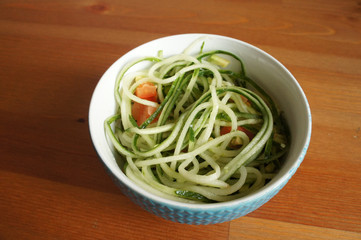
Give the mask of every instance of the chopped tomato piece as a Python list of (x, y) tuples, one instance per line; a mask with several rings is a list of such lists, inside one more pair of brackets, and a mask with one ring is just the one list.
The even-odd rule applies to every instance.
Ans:
[(229, 126), (222, 126), (220, 129), (220, 134), (223, 135), (224, 135), (230, 132), (232, 128)]
[(240, 95), (242, 100), (246, 105), (250, 106), (251, 105), (247, 98), (242, 95)]
[[(134, 118), (139, 126), (145, 122), (156, 110), (157, 108), (150, 106), (145, 105), (135, 102), (134, 103), (132, 109), (132, 114)], [(157, 120), (155, 119), (152, 121), (154, 122)]]
[(152, 83), (148, 82), (147, 82), (140, 84), (136, 89), (134, 94), (140, 98), (145, 99), (156, 102), (157, 100), (157, 90), (156, 86)]
[[(253, 139), (254, 135), (255, 134), (245, 128), (240, 126), (237, 129), (237, 130), (242, 131), (248, 136), (250, 140)], [(223, 135), (224, 135), (230, 132), (232, 128), (229, 126), (222, 126), (220, 130), (220, 134)]]
[[(155, 107), (144, 105), (137, 102), (134, 102), (132, 108), (132, 114), (134, 118), (139, 126), (145, 122), (156, 110), (157, 108)], [(157, 90), (155, 85), (149, 82), (144, 82), (146, 83), (141, 84), (136, 88), (135, 93), (136, 96), (143, 99), (155, 102), (157, 102)], [(153, 121), (153, 122), (158, 121), (156, 117)]]

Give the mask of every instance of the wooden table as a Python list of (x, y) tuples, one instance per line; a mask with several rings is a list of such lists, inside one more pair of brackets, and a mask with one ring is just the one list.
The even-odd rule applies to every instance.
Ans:
[[(25, 1), (1, 0), (0, 6), (0, 239), (291, 239), (361, 239), (361, 3), (357, 1), (304, 1), (298, 0), (264, 1), (146, 1), (142, 0), (124, 1)], [(140, 44), (159, 37), (188, 32), (214, 33), (229, 36), (254, 44), (280, 60), (297, 78), (309, 100), (313, 118), (313, 133), (308, 153), (296, 174), (279, 194), (259, 209), (242, 218), (227, 223), (205, 226), (182, 225), (161, 219), (141, 209), (122, 194), (107, 175), (94, 150), (89, 136), (87, 118), (89, 103), (94, 87), (107, 68), (123, 54)]]

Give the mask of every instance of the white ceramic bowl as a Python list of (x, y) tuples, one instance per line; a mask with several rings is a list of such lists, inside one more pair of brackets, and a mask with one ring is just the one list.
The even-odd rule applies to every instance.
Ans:
[[(228, 221), (245, 215), (261, 206), (274, 196), (288, 181), (293, 175), (303, 160), (309, 145), (311, 133), (311, 113), (306, 97), (297, 81), (287, 69), (273, 57), (261, 50), (249, 44), (239, 40), (223, 36), (206, 34), (181, 34), (157, 39), (144, 44), (130, 51), (117, 60), (105, 73), (100, 80), (95, 89), (91, 100), (89, 112), (89, 128), (94, 147), (101, 161), (117, 185), (121, 188), (122, 192), (143, 208), (159, 216), (176, 222), (192, 224), (210, 224)], [(126, 63), (145, 56), (156, 56), (159, 50), (162, 50), (165, 57), (180, 53), (194, 41), (201, 37), (206, 37), (205, 51), (219, 49), (229, 51), (239, 56), (243, 60), (248, 76), (258, 83), (274, 100), (285, 114), (291, 133), (291, 145), (284, 164), (279, 173), (274, 179), (261, 189), (245, 197), (232, 201), (220, 203), (191, 204), (177, 202), (159, 197), (144, 190), (131, 181), (120, 169), (117, 164), (118, 159), (107, 139), (104, 129), (104, 120), (115, 112), (114, 86), (117, 74)], [(200, 47), (194, 47), (194, 53), (198, 52)], [(144, 64), (137, 67), (144, 68)]]

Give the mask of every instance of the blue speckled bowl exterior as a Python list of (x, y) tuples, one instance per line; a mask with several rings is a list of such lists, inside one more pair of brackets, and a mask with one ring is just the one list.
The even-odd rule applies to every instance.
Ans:
[(105, 168), (113, 180), (123, 193), (135, 203), (147, 211), (167, 220), (180, 223), (196, 225), (204, 225), (221, 223), (233, 220), (246, 215), (251, 212), (257, 209), (267, 202), (277, 194), (287, 183), (294, 174), (303, 160), (308, 148), (308, 143), (304, 148), (302, 153), (295, 166), (289, 171), (287, 175), (279, 185), (264, 193), (255, 198), (251, 198), (247, 200), (234, 205), (217, 207), (216, 205), (212, 208), (204, 210), (204, 209), (189, 208), (182, 206), (178, 206), (177, 204), (171, 205), (153, 200), (142, 195), (131, 189), (122, 182), (104, 165)]
[(284, 182), (279, 186), (268, 193), (260, 196), (259, 198), (250, 200), (231, 207), (217, 207), (205, 210), (201, 209), (187, 208), (174, 205), (166, 205), (166, 204), (157, 202), (145, 197), (130, 189), (117, 179), (113, 177), (113, 179), (122, 192), (135, 203), (147, 211), (165, 219), (180, 223), (196, 225), (206, 225), (226, 222), (243, 216), (259, 208), (277, 194), (287, 182)]

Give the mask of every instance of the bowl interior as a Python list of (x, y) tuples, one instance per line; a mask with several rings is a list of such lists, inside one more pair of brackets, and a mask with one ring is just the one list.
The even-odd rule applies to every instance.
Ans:
[[(258, 48), (238, 40), (222, 36), (205, 34), (182, 34), (163, 38), (152, 41), (138, 47), (129, 52), (116, 61), (105, 73), (100, 80), (93, 94), (90, 106), (89, 115), (89, 124), (91, 137), (95, 148), (99, 156), (106, 166), (118, 179), (131, 187), (132, 189), (156, 200), (161, 201), (172, 202), (169, 200), (163, 200), (153, 195), (148, 193), (136, 186), (122, 173), (118, 166), (115, 155), (110, 144), (107, 140), (104, 130), (104, 120), (115, 112), (114, 85), (119, 70), (127, 63), (133, 60), (146, 56), (156, 56), (159, 50), (162, 50), (165, 57), (180, 53), (198, 38), (203, 37), (205, 42), (204, 51), (211, 50), (220, 49), (232, 52), (237, 55), (243, 60), (247, 74), (250, 77), (260, 85), (274, 100), (279, 107), (285, 114), (291, 133), (291, 146), (285, 163), (277, 177), (259, 191), (271, 190), (284, 180), (289, 178), (300, 164), (307, 149), (310, 138), (311, 130), (311, 118), (310, 111), (307, 100), (301, 88), (295, 79), (285, 67), (272, 57)], [(203, 41), (199, 41), (192, 49), (190, 53), (199, 53), (200, 47)], [(131, 71), (139, 70), (145, 68), (146, 64), (135, 66)], [(251, 198), (253, 195), (260, 194), (256, 192), (244, 198)]]

